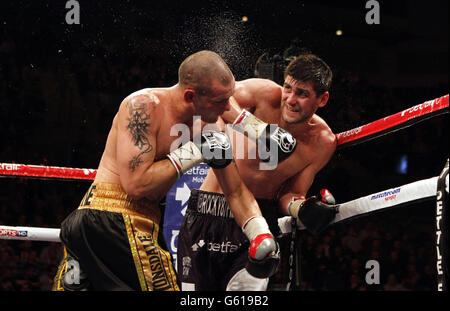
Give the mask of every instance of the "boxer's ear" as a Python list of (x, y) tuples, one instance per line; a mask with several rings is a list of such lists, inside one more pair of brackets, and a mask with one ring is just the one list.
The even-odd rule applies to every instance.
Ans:
[(189, 103), (192, 103), (194, 99), (195, 93), (196, 93), (194, 89), (190, 88), (188, 88), (184, 90), (184, 92), (183, 96), (185, 101)]
[(318, 107), (322, 108), (323, 107), (327, 104), (329, 97), (329, 92), (327, 91), (325, 92), (319, 96), (319, 103)]

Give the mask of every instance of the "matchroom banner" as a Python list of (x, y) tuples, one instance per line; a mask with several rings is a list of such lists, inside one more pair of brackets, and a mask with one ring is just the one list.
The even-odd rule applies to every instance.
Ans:
[(209, 170), (209, 166), (205, 164), (201, 164), (194, 167), (181, 176), (169, 191), (166, 196), (166, 205), (164, 219), (163, 234), (167, 244), (167, 246), (173, 257), (175, 270), (177, 266), (176, 258), (179, 230), (185, 213), (190, 195), (192, 189), (200, 188)]

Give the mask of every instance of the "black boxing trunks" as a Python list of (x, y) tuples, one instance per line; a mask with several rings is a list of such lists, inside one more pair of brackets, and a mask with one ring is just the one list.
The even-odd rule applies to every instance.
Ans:
[[(134, 290), (139, 291), (156, 290), (179, 290), (176, 281), (176, 275), (172, 265), (171, 255), (166, 249), (159, 226), (161, 215), (159, 207), (152, 204), (146, 199), (134, 200), (128, 197), (120, 185), (107, 183), (93, 183), (85, 195), (79, 207), (74, 211), (62, 222), (60, 236), (65, 248), (65, 255), (59, 267), (54, 284), (54, 290)], [(68, 268), (78, 267), (81, 278), (74, 278), (74, 270)]]
[[(209, 291), (219, 291), (230, 290), (230, 282), (238, 272), (243, 271), (247, 264), (248, 256), (249, 241), (235, 221), (228, 204), (223, 194), (193, 189), (191, 193), (185, 215), (179, 232), (177, 254), (177, 268), (179, 284), (182, 290)], [(279, 232), (276, 210), (276, 202), (269, 200), (257, 200), (261, 210), (269, 225), (271, 232), (276, 236)], [(247, 279), (251, 277), (251, 284), (259, 280), (248, 275)], [(245, 286), (242, 290), (248, 290)]]

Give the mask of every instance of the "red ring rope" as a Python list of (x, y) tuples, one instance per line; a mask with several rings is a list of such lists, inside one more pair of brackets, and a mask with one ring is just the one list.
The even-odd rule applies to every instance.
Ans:
[[(338, 147), (342, 148), (358, 144), (387, 134), (407, 127), (424, 120), (449, 111), (449, 94), (423, 103), (397, 113), (359, 127), (346, 131), (340, 133), (336, 135), (338, 142)], [(6, 163), (0, 163), (0, 176), (22, 176), (38, 178), (45, 178), (71, 180), (94, 180), (97, 172), (95, 169), (87, 169), (47, 166), (16, 164)]]
[(346, 147), (367, 141), (410, 126), (424, 120), (444, 113), (448, 113), (449, 109), (449, 94), (423, 103), (397, 113), (378, 120), (356, 128), (340, 133), (336, 135), (339, 148)]
[(17, 164), (5, 163), (0, 163), (0, 176), (21, 176), (32, 177), (45, 178), (58, 179), (81, 180), (94, 180), (97, 172), (95, 169), (67, 168), (67, 167), (44, 166), (32, 165)]

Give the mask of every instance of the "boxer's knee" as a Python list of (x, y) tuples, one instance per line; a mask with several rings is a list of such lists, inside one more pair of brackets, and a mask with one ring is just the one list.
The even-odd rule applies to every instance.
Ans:
[(262, 278), (257, 278), (248, 273), (248, 271), (244, 268), (233, 275), (233, 276), (227, 284), (226, 291), (264, 291), (267, 289), (269, 278), (261, 279)]

